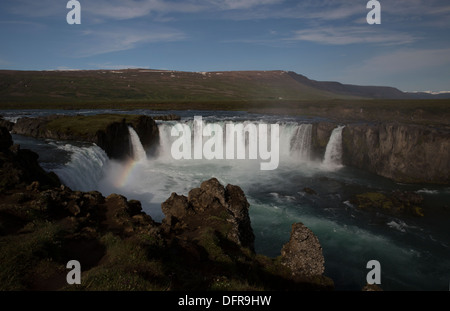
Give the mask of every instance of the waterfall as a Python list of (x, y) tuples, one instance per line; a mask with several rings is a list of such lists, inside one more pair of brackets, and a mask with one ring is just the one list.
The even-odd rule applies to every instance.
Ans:
[(342, 131), (345, 126), (339, 126), (333, 130), (330, 136), (329, 142), (328, 142), (325, 153), (323, 161), (323, 165), (325, 168), (333, 170), (342, 167), (341, 161), (342, 159)]
[(147, 158), (147, 156), (143, 146), (142, 145), (138, 135), (137, 134), (134, 129), (130, 126), (128, 128), (130, 136), (130, 141), (134, 160), (137, 161), (141, 161)]
[(57, 147), (71, 153), (70, 161), (63, 166), (65, 167), (58, 168), (53, 170), (58, 176), (63, 183), (73, 190), (84, 191), (91, 191), (97, 189), (98, 181), (103, 177), (103, 168), (108, 161), (108, 157), (104, 151), (99, 147), (95, 145), (90, 147), (80, 147), (68, 144)]
[(291, 143), (290, 147), (291, 153), (294, 153), (299, 156), (299, 159), (306, 161), (310, 160), (311, 146), (312, 128), (312, 124), (302, 124), (298, 126), (291, 139)]
[[(309, 161), (311, 152), (312, 128), (312, 124), (299, 124), (295, 122), (279, 123), (280, 157), (290, 161)], [(159, 125), (159, 137), (160, 145), (158, 151), (159, 158), (166, 160), (172, 159), (171, 152), (171, 144), (180, 137), (177, 136), (171, 137), (171, 130), (178, 123), (174, 122), (164, 122)], [(220, 121), (216, 123), (223, 128), (224, 157), (225, 159), (226, 146), (234, 143), (236, 153), (237, 141), (240, 139), (245, 142), (246, 153), (248, 156), (248, 149), (250, 144), (257, 143), (256, 141), (250, 142), (247, 133), (242, 137), (236, 137), (234, 138), (226, 136), (226, 125), (231, 123), (237, 126), (237, 122)], [(192, 146), (192, 154), (194, 151), (194, 141), (201, 138), (201, 132), (199, 132), (199, 124), (193, 121), (188, 121), (182, 125), (187, 126), (191, 131), (191, 137), (184, 137)], [(244, 121), (240, 122), (244, 127), (250, 124), (259, 125), (262, 121)], [(203, 128), (211, 122), (204, 122)], [(203, 140), (203, 145), (208, 138), (205, 137)]]

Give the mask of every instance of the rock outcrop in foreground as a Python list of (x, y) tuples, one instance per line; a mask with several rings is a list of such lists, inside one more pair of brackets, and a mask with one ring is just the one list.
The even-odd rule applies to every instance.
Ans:
[[(231, 185), (223, 186), (214, 178), (202, 183), (199, 188), (192, 189), (187, 197), (173, 193), (162, 205), (165, 217), (160, 224), (143, 212), (140, 202), (115, 194), (105, 197), (98, 192), (86, 192), (74, 191), (59, 183), (58, 179), (37, 168), (37, 155), (13, 145), (9, 132), (3, 127), (0, 132), (0, 170), (0, 290), (217, 290), (331, 290), (334, 283), (324, 275), (322, 248), (312, 232), (301, 224), (295, 224), (289, 241), (283, 248), (281, 256), (272, 259), (254, 252), (254, 237), (248, 212), (249, 205), (241, 188)], [(79, 260), (82, 272), (80, 285), (68, 285), (66, 263), (71, 260)], [(25, 174), (18, 173), (13, 180), (14, 172), (29, 172)]]

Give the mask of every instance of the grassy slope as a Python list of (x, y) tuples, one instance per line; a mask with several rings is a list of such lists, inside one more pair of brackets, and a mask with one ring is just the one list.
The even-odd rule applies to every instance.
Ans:
[(209, 101), (276, 100), (280, 98), (287, 100), (322, 100), (336, 97), (336, 95), (325, 91), (320, 91), (296, 81), (283, 71), (252, 72), (232, 72), (202, 73), (134, 70), (110, 71), (68, 71), (64, 72), (38, 71), (0, 71), (0, 101), (1, 105), (14, 104), (28, 105), (35, 104), (56, 104), (117, 102), (181, 102), (196, 101), (200, 102)]

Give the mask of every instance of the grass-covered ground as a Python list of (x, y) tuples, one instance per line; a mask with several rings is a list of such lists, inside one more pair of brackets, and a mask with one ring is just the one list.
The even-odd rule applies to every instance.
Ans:
[(75, 136), (80, 137), (93, 137), (98, 131), (103, 130), (110, 124), (116, 122), (121, 122), (124, 118), (130, 123), (135, 122), (141, 115), (132, 115), (110, 114), (100, 114), (102, 115), (84, 116), (79, 115), (75, 116), (65, 116), (51, 120), (45, 124), (47, 130), (65, 133), (71, 133)]

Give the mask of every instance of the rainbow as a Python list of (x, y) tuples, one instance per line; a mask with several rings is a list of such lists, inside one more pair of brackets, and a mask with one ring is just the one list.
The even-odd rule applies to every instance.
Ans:
[(119, 188), (123, 187), (124, 186), (128, 183), (129, 179), (132, 174), (134, 170), (134, 169), (137, 165), (142, 163), (142, 161), (136, 161), (132, 159), (128, 159), (123, 165), (122, 163), (122, 169), (120, 173), (115, 180), (114, 185)]

